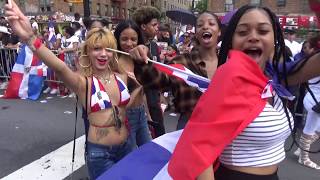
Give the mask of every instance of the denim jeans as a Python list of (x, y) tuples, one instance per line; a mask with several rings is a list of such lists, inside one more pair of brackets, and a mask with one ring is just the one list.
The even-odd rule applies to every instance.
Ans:
[(141, 106), (132, 108), (128, 108), (126, 112), (127, 114), (128, 119), (130, 128), (130, 136), (129, 134), (130, 141), (134, 149), (136, 146), (140, 146), (150, 141), (151, 140), (151, 136), (149, 130), (147, 122), (147, 117), (144, 106), (142, 104)]
[(122, 144), (118, 145), (106, 146), (98, 144), (91, 143), (88, 141), (86, 145), (87, 151), (86, 157), (86, 161), (88, 169), (90, 179), (93, 180), (97, 179), (100, 175), (106, 171), (125, 156), (132, 151), (132, 146), (129, 139)]
[(184, 128), (186, 125), (190, 117), (191, 116), (186, 113), (181, 113), (179, 118), (178, 121), (176, 130), (179, 130), (184, 129)]
[(145, 89), (145, 95), (146, 95), (149, 112), (152, 119), (155, 123), (154, 125), (155, 135), (157, 137), (161, 136), (161, 135), (165, 134), (165, 130), (164, 123), (163, 114), (162, 110), (160, 106), (160, 94), (158, 90), (150, 89)]

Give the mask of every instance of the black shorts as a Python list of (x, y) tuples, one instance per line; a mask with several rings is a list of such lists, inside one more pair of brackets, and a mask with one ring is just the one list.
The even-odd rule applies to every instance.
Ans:
[(245, 173), (229, 169), (221, 165), (220, 166), (218, 169), (215, 173), (215, 180), (279, 180), (279, 178), (276, 171), (274, 174), (268, 175), (258, 175)]

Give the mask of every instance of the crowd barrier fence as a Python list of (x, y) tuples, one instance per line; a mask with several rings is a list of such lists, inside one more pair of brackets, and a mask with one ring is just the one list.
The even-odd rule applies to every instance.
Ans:
[[(14, 65), (18, 56), (18, 49), (14, 48), (0, 48), (0, 79), (3, 81), (7, 81), (10, 79), (10, 75), (12, 71)], [(45, 81), (50, 82), (63, 83), (63, 82), (59, 80), (52, 70), (51, 71), (49, 67), (48, 70), (47, 75)], [(52, 50), (53, 53), (57, 55), (58, 55), (58, 52), (54, 50)]]

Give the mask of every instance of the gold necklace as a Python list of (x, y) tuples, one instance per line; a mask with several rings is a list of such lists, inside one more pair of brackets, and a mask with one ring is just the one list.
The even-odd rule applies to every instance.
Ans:
[(95, 74), (93, 75), (95, 76), (99, 79), (104, 81), (105, 82), (109, 84), (111, 83), (111, 74), (113, 73), (109, 72), (109, 75), (104, 77), (100, 76), (99, 76)]

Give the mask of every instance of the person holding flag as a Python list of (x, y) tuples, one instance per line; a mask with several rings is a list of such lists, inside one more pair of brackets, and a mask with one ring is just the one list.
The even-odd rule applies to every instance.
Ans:
[[(127, 110), (126, 110), (130, 127), (130, 135), (131, 142), (134, 148), (138, 147), (150, 141), (151, 137), (148, 127), (148, 118), (151, 119), (148, 108), (144, 91), (142, 86), (137, 80), (134, 74), (134, 63), (132, 59), (128, 56), (119, 54), (119, 63), (121, 67), (125, 70), (129, 77), (128, 82), (131, 96), (130, 101), (127, 106)], [(130, 20), (124, 20), (119, 23), (115, 28), (114, 35), (117, 41), (118, 49), (121, 51), (128, 52), (139, 44), (144, 44), (142, 34), (138, 25), (134, 21)]]
[[(143, 64), (140, 60), (147, 59), (143, 53), (146, 47), (140, 45), (130, 51), (131, 56), (136, 60), (135, 71), (135, 75), (145, 88), (155, 88), (165, 90), (171, 90), (174, 98), (173, 103), (174, 101), (175, 110), (180, 113), (180, 115), (177, 126), (177, 129), (183, 129), (187, 122), (192, 112), (194, 107), (203, 91), (207, 87), (203, 87), (201, 81), (197, 81), (191, 82), (189, 77), (185, 75), (180, 76), (178, 72), (173, 71), (169, 69), (158, 66), (151, 63), (147, 64)], [(197, 43), (198, 44), (192, 52), (176, 57), (172, 60), (172, 66), (178, 67), (184, 71), (191, 71), (196, 74), (210, 79), (214, 73), (218, 63), (217, 52), (217, 41), (220, 35), (220, 30), (221, 24), (218, 17), (214, 14), (210, 12), (203, 12), (197, 19), (196, 31), (195, 35)]]
[(113, 52), (106, 50), (106, 48), (117, 49), (116, 40), (110, 31), (104, 28), (95, 28), (88, 32), (86, 40), (83, 45), (81, 53), (81, 57), (79, 60), (81, 73), (74, 72), (48, 49), (42, 43), (34, 34), (30, 23), (28, 19), (20, 10), (13, 0), (11, 3), (4, 6), (6, 16), (13, 30), (28, 46), (46, 65), (54, 70), (56, 74), (72, 91), (76, 93), (83, 107), (85, 108), (88, 115), (89, 125), (88, 140), (86, 146), (87, 151), (86, 158), (90, 179), (95, 179), (132, 150), (131, 144), (128, 140), (128, 130), (125, 109), (126, 105), (129, 101), (130, 97), (126, 84), (127, 80), (126, 72), (122, 72), (117, 63), (117, 54)]

